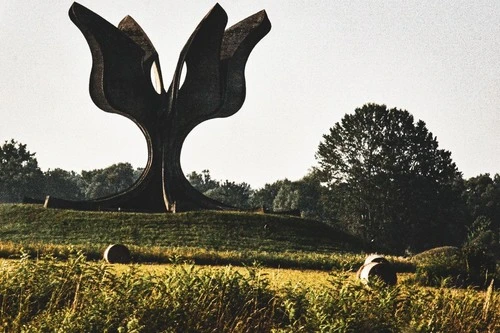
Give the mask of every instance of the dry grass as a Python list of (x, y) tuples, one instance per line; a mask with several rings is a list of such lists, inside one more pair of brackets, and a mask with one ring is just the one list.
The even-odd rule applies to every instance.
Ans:
[[(275, 290), (279, 290), (289, 286), (294, 287), (301, 287), (309, 289), (319, 289), (330, 286), (332, 278), (344, 278), (351, 282), (356, 280), (355, 271), (329, 271), (319, 270), (297, 269), (257, 267), (261, 277), (268, 279), (271, 287)], [(177, 264), (142, 264), (138, 265), (134, 265), (139, 272), (143, 272), (144, 274), (161, 275), (173, 268)], [(211, 273), (226, 270), (231, 270), (237, 272), (247, 278), (249, 275), (249, 267), (235, 266), (227, 265), (225, 266), (195, 266), (202, 272)], [(130, 265), (116, 264), (112, 266), (113, 271), (120, 274), (129, 270)], [(413, 277), (413, 273), (398, 273), (398, 282), (405, 283)], [(187, 264), (183, 266), (191, 266)]]
[(81, 252), (73, 253), (64, 262), (51, 257), (34, 260), (24, 256), (19, 260), (3, 260), (0, 265), (0, 331), (9, 332), (164, 332), (374, 332), (500, 332), (500, 294), (491, 287), (484, 293), (472, 289), (424, 288), (404, 282), (394, 287), (388, 287), (375, 283), (367, 286), (356, 281), (352, 272), (337, 271), (331, 274), (316, 271), (222, 266), (216, 267), (187, 264), (155, 265), (112, 265), (87, 261)]

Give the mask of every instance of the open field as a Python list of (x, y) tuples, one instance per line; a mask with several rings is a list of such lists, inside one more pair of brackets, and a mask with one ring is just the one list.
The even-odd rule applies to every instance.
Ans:
[[(0, 332), (252, 332), (500, 332), (500, 294), (491, 286), (485, 290), (421, 287), (413, 283), (412, 274), (416, 264), (404, 258), (389, 257), (398, 272), (398, 283), (394, 288), (375, 283), (368, 287), (354, 278), (354, 271), (358, 269), (366, 255), (356, 240), (324, 224), (292, 217), (229, 212), (202, 212), (179, 214), (142, 214), (53, 210), (34, 205), (0, 205), (0, 257), (9, 259), (0, 260)], [(113, 243), (125, 243), (132, 250), (134, 265), (110, 265), (101, 260), (105, 247)]]
[(352, 278), (352, 272), (327, 272), (257, 268), (209, 267), (181, 264), (116, 266), (87, 261), (81, 253), (72, 253), (65, 262), (51, 258), (7, 260), (0, 265), (0, 330), (6, 332), (28, 331), (33, 332), (252, 332), (478, 332), (498, 332), (500, 328), (500, 294), (491, 287), (485, 291), (461, 289), (419, 287), (403, 281), (393, 288), (373, 283), (369, 288)]
[[(131, 250), (134, 262), (151, 263), (187, 262), (206, 265), (231, 265), (236, 266), (258, 264), (268, 267), (293, 268), (324, 270), (340, 269), (345, 270), (356, 270), (362, 263), (365, 256), (358, 241), (352, 237), (329, 226), (318, 222), (289, 216), (269, 215), (235, 212), (197, 212), (177, 214), (146, 214), (107, 212), (84, 212), (65, 210), (48, 209), (35, 205), (22, 205), (0, 204), (0, 258), (19, 257), (21, 249), (33, 257), (49, 254), (62, 258), (67, 257), (69, 244), (74, 249), (83, 251), (89, 260), (100, 260), (105, 249), (109, 244), (120, 243), (127, 245)], [(412, 271), (416, 268), (407, 259), (394, 257), (392, 260), (400, 271)]]
[[(247, 277), (251, 271), (257, 270), (261, 277), (268, 279), (270, 285), (273, 289), (278, 290), (290, 286), (301, 286), (307, 288), (313, 288), (317, 289), (323, 287), (327, 287), (331, 284), (331, 280), (336, 277), (340, 276), (352, 282), (356, 280), (355, 270), (334, 270), (330, 271), (322, 270), (298, 269), (276, 268), (253, 266), (246, 266), (248, 267), (227, 265), (225, 266), (196, 266), (197, 270), (212, 272), (223, 270), (230, 270)], [(141, 264), (135, 267), (144, 274), (161, 275), (172, 269), (176, 264)], [(130, 265), (115, 264), (111, 266), (114, 273), (120, 274), (130, 270)], [(409, 280), (413, 275), (412, 273), (398, 273), (398, 281), (402, 283)], [(192, 266), (188, 264), (184, 264), (186, 268)]]

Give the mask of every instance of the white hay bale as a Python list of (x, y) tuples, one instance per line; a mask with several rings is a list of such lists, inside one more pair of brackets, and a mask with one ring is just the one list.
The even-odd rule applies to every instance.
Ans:
[(364, 264), (367, 264), (372, 262), (385, 263), (389, 263), (389, 262), (383, 255), (377, 254), (370, 254), (365, 260)]

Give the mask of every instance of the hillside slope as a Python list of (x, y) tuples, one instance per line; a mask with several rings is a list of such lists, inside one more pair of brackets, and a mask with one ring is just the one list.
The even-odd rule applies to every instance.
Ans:
[(356, 240), (348, 235), (320, 222), (288, 216), (256, 214), (252, 213), (207, 211), (172, 214), (155, 214), (112, 212), (85, 212), (68, 210), (46, 209), (39, 205), (15, 204), (0, 204), (0, 242), (25, 243), (78, 244), (104, 244), (121, 243), (138, 246), (193, 247), (221, 250), (248, 250), (281, 252), (286, 251), (310, 251), (319, 252), (342, 251), (356, 251), (360, 248)]

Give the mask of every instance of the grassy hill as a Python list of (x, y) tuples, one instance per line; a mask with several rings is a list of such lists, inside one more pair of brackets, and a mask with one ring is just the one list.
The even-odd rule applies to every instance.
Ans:
[[(17, 204), (0, 204), (0, 243), (20, 245), (38, 252), (40, 247), (49, 246), (60, 248), (70, 244), (83, 249), (93, 257), (101, 256), (103, 249), (110, 244), (123, 243), (141, 253), (144, 260), (162, 261), (160, 257), (165, 258), (165, 254), (158, 254), (167, 250), (170, 256), (188, 257), (200, 262), (205, 261), (212, 262), (215, 255), (217, 263), (231, 263), (252, 260), (267, 263), (277, 261), (272, 266), (280, 265), (285, 266), (304, 265), (304, 261), (314, 261), (316, 266), (325, 261), (317, 256), (327, 256), (334, 252), (359, 252), (361, 247), (355, 238), (320, 222), (289, 216), (236, 212), (203, 211), (172, 214), (156, 214), (113, 212), (88, 212), (53, 209), (46, 209), (39, 205)], [(0, 256), (9, 256), (13, 250), (4, 247), (0, 249)], [(282, 253), (295, 253), (295, 258), (290, 259), (290, 255), (285, 259)], [(315, 260), (307, 260), (308, 253), (315, 256)]]

